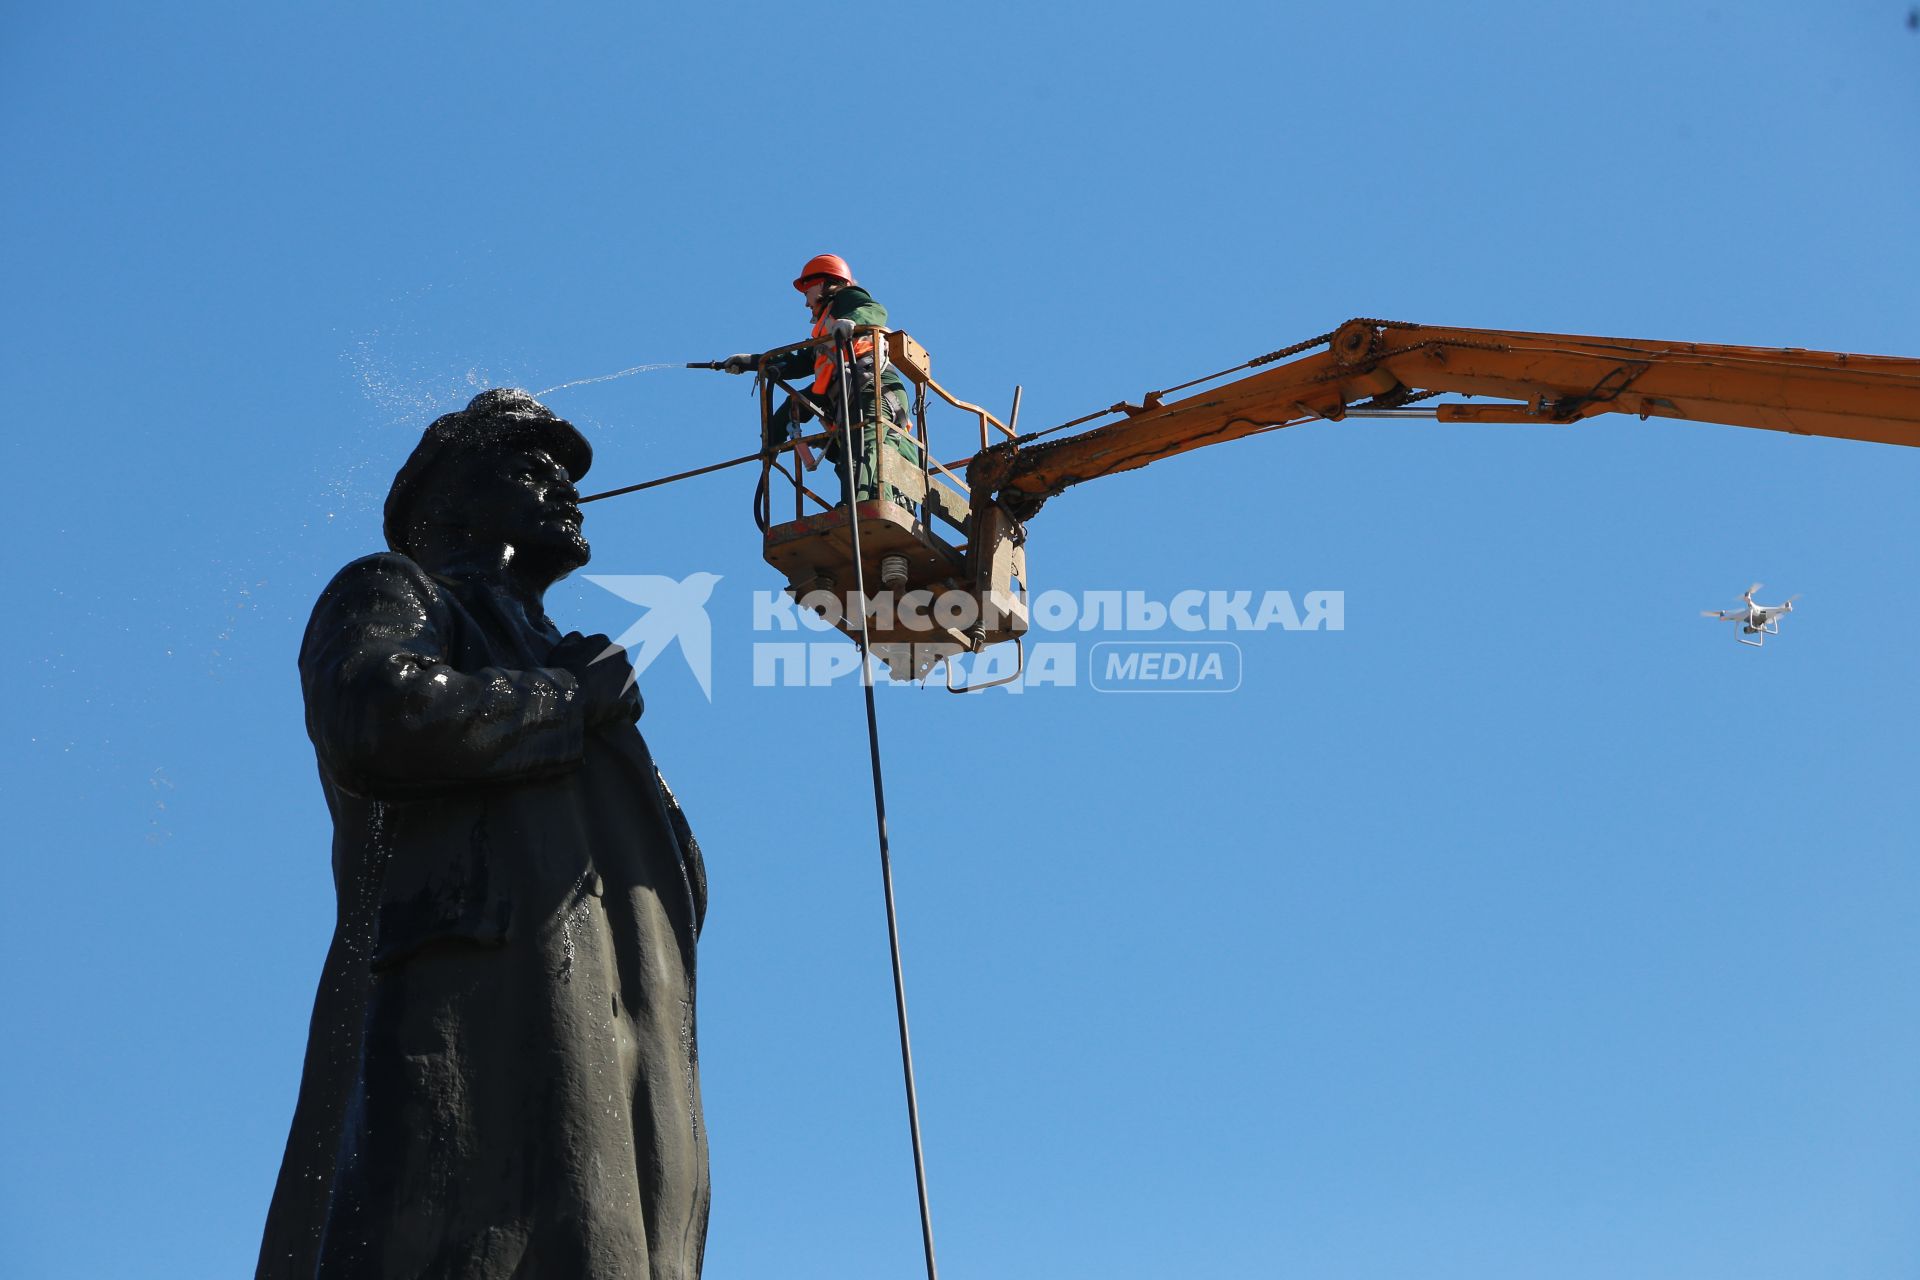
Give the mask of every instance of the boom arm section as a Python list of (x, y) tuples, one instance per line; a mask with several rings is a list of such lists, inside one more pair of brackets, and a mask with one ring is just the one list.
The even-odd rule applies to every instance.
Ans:
[(1177, 453), (1315, 419), (1340, 420), (1351, 411), (1393, 409), (1442, 392), (1502, 398), (1497, 403), (1437, 405), (1434, 417), (1443, 422), (1569, 423), (1607, 411), (1686, 419), (1797, 433), (1920, 447), (1920, 359), (1810, 351), (1427, 326), (1358, 318), (1320, 338), (1277, 355), (1326, 344), (1321, 350), (1169, 403), (1153, 392), (1139, 405), (1114, 405), (1122, 419), (1021, 451), (1002, 446), (977, 457), (969, 473), (972, 486), (993, 493), (1018, 517), (1031, 516), (1048, 497), (1082, 481), (1140, 467)]

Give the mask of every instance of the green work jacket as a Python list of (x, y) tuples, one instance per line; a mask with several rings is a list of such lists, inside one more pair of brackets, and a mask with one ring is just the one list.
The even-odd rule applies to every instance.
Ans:
[[(888, 311), (864, 289), (856, 285), (849, 285), (833, 295), (828, 301), (827, 314), (833, 320), (845, 319), (857, 325), (887, 326)], [(814, 372), (814, 350), (809, 346), (773, 351), (769, 367), (775, 375), (790, 382), (810, 382)], [(906, 395), (905, 383), (890, 366), (882, 376), (882, 387)]]

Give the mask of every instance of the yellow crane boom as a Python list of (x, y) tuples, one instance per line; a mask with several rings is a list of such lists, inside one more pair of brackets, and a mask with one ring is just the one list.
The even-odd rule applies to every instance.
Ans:
[(1061, 439), (1020, 448), (1001, 444), (973, 459), (969, 486), (986, 489), (1023, 520), (1049, 497), (1076, 483), (1136, 468), (1197, 448), (1316, 419), (1338, 420), (1357, 410), (1392, 410), (1444, 393), (1499, 397), (1494, 403), (1433, 405), (1434, 417), (1443, 422), (1569, 423), (1610, 411), (1911, 446), (1920, 445), (1920, 359), (1813, 351), (1430, 326), (1357, 318), (1320, 337), (1248, 363), (1244, 368), (1297, 357), (1175, 401), (1151, 392), (1139, 403), (1112, 406), (1119, 419)]

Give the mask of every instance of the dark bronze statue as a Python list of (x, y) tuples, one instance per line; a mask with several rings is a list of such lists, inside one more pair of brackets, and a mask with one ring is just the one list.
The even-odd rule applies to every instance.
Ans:
[(635, 724), (642, 708), (626, 662), (604, 636), (561, 635), (542, 609), (545, 589), (589, 559), (575, 487), (592, 460), (585, 438), (523, 392), (494, 390), (432, 423), (395, 480), (384, 511), (388, 553), (354, 561), (329, 584), (316, 606), (299, 655), (307, 722), (335, 829), (332, 854), (339, 915), (317, 995), (296, 1109), (263, 1240), (258, 1277), (336, 1280), (691, 1280), (700, 1273), (708, 1210), (708, 1168), (695, 1051), (695, 947), (707, 896), (701, 855)]

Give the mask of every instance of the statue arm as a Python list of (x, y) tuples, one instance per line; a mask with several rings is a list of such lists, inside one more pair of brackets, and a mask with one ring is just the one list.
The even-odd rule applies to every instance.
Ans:
[(367, 795), (398, 796), (478, 784), (536, 779), (570, 770), (580, 764), (587, 723), (579, 682), (571, 672), (547, 668), (456, 670), (448, 662), (451, 616), (430, 578), (411, 561), (398, 555), (378, 555), (353, 563), (332, 581), (317, 605), (303, 644), (300, 663), (309, 732), (323, 765), (344, 786)]
[(703, 926), (707, 906), (708, 888), (702, 852), (679, 803), (656, 764), (654, 768), (654, 777), (665, 805), (671, 827), (679, 844), (693, 906), (693, 933), (697, 937)]

